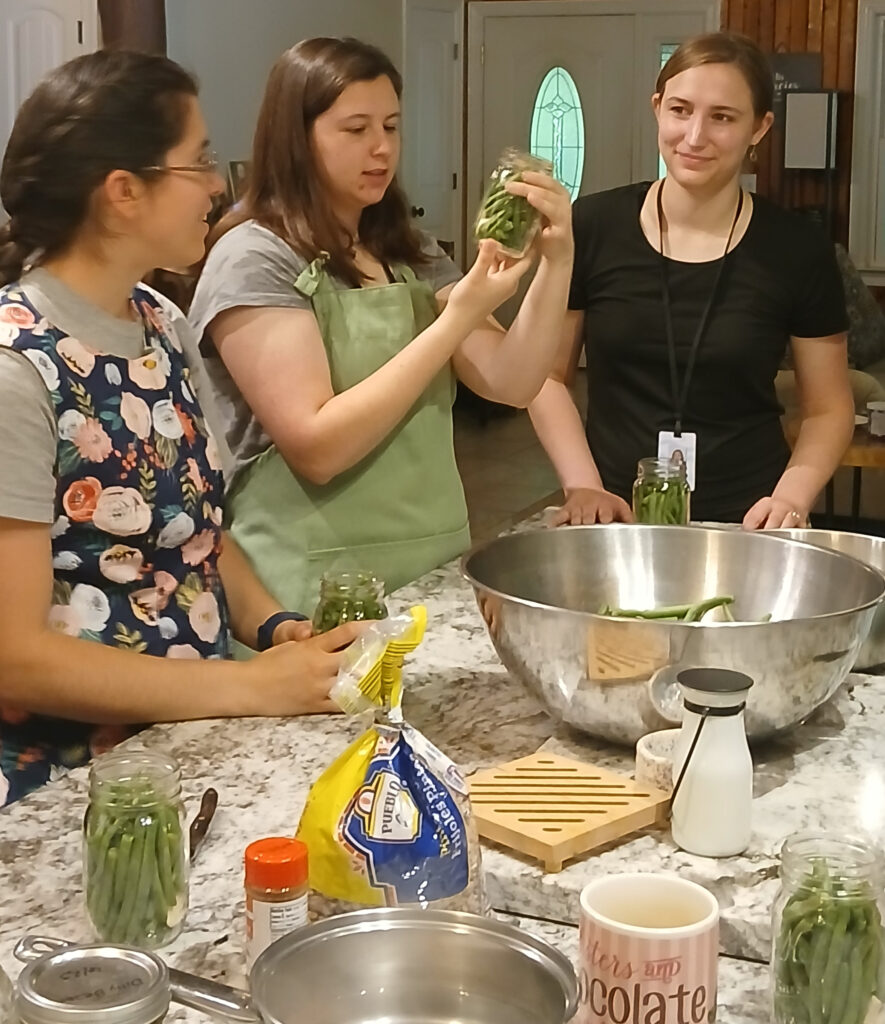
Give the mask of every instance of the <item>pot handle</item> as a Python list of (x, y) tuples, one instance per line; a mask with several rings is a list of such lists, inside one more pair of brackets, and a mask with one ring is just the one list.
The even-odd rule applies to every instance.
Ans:
[(237, 1024), (261, 1024), (261, 1018), (255, 1008), (250, 995), (246, 992), (175, 969), (169, 969), (171, 998), (177, 1003), (198, 1010), (216, 1018)]

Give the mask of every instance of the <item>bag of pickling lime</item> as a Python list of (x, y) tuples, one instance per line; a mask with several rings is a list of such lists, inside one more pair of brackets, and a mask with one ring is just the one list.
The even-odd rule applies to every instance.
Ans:
[(403, 720), (401, 708), (403, 658), (420, 644), (426, 626), (426, 610), (419, 605), (405, 614), (372, 623), (348, 650), (331, 695), (348, 715), (374, 713), (374, 724), (327, 768), (311, 788), (296, 836), (308, 845), (312, 916), (322, 916), (370, 906), (393, 906), (406, 904), (483, 913), (487, 910), (482, 879), (479, 843), (469, 804), (468, 788), (457, 766), (422, 735)]

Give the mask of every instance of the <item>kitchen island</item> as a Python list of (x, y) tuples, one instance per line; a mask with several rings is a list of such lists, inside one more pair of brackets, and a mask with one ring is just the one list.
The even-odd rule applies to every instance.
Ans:
[[(761, 1024), (768, 1019), (766, 988), (770, 909), (777, 883), (778, 847), (786, 835), (803, 828), (824, 828), (870, 834), (880, 845), (885, 839), (885, 761), (880, 748), (885, 726), (885, 683), (875, 676), (852, 676), (836, 697), (801, 728), (755, 751), (754, 841), (743, 856), (713, 861), (677, 851), (666, 831), (649, 831), (567, 865), (561, 873), (549, 875), (523, 856), (485, 845), (482, 854), (492, 906), (543, 936), (574, 958), (577, 944), (578, 893), (587, 880), (601, 873), (632, 870), (674, 870), (707, 886), (718, 898), (722, 911), (719, 1020), (725, 1024)], [(244, 984), (242, 858), (246, 843), (266, 835), (294, 833), (310, 783), (361, 730), (359, 723), (327, 716), (311, 718), (205, 721), (156, 726), (128, 742), (134, 747), (161, 747), (181, 761), (189, 816), (196, 812), (202, 790), (211, 785), (219, 791), (219, 810), (191, 873), (191, 908), (183, 935), (161, 952), (173, 966), (232, 984)], [(467, 583), (454, 562), (395, 594), (393, 608), (422, 602), (428, 608), (428, 636), (406, 664), (406, 717), (467, 771), (524, 756), (542, 747), (625, 772), (632, 772), (633, 750), (618, 749), (556, 725), (497, 659)], [(83, 941), (91, 936), (82, 901), (80, 831), (86, 800), (86, 769), (79, 770), (0, 813), (0, 963), (13, 977), (19, 970), (11, 950), (22, 933), (39, 933)], [(192, 1011), (176, 1010), (168, 1020), (194, 1023), (206, 1019)]]

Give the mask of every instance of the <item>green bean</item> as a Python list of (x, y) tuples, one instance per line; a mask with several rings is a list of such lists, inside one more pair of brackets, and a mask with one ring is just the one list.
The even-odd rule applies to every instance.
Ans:
[(863, 955), (859, 944), (854, 946), (850, 954), (848, 966), (843, 965), (842, 974), (848, 977), (846, 995), (841, 1017), (836, 1016), (841, 1008), (834, 998), (832, 1008), (833, 1014), (828, 1018), (832, 1022), (840, 1020), (842, 1024), (860, 1024), (864, 1017), (869, 1004), (871, 992), (863, 990)]
[(633, 618), (651, 620), (673, 619), (688, 622), (697, 622), (710, 611), (718, 607), (724, 607), (734, 602), (733, 596), (724, 595), (711, 598), (692, 604), (665, 606), (649, 609), (629, 609), (612, 607), (606, 604), (601, 607), (598, 614), (612, 617)]
[(321, 598), (314, 617), (314, 631), (322, 634), (346, 622), (383, 619), (389, 614), (383, 601), (373, 596), (361, 596), (357, 587), (354, 594), (350, 588), (338, 589), (342, 591), (334, 595), (327, 595)]
[[(877, 992), (882, 943), (881, 918), (873, 893), (867, 884), (829, 874), (824, 863), (818, 863), (787, 901), (782, 912), (780, 930), (776, 941), (774, 963), (777, 988), (775, 1011), (778, 1024), (863, 1024), (872, 996)], [(801, 1016), (800, 1003), (805, 1009), (807, 1021)]]
[(633, 496), (633, 511), (637, 522), (654, 525), (685, 525), (690, 521), (688, 484), (683, 481), (651, 480), (641, 480), (634, 485)]
[(142, 851), (131, 908), (127, 918), (125, 906), (121, 913), (124, 941), (131, 943), (137, 942), (140, 937), (148, 933), (149, 911), (148, 905), (151, 892), (152, 880), (156, 873), (156, 832), (160, 826), (157, 820), (152, 818), (143, 831)]
[[(824, 1017), (828, 1020), (832, 1009), (831, 998), (839, 968), (844, 962), (844, 956), (846, 951), (844, 939), (851, 917), (851, 909), (846, 907), (840, 907), (836, 912), (826, 964), (821, 981), (821, 1006)], [(813, 985), (815, 979), (810, 979)]]
[(477, 239), (490, 238), (511, 251), (522, 253), (539, 215), (525, 198), (508, 192), (505, 187), (508, 182), (521, 180), (521, 171), (511, 168), (498, 168), (493, 174), (475, 222), (474, 234)]
[(880, 934), (874, 933), (870, 938), (864, 961), (864, 983), (871, 995), (879, 996), (879, 972), (882, 942)]
[(165, 828), (161, 827), (157, 832), (157, 857), (159, 881), (162, 887), (167, 907), (170, 908), (174, 906), (177, 899), (175, 885), (173, 863), (174, 851), (170, 850), (170, 843)]
[(128, 868), (134, 841), (133, 835), (127, 832), (123, 835), (120, 843), (117, 863), (115, 872), (113, 888), (113, 906), (119, 908), (125, 897), (126, 886), (128, 879)]
[(182, 838), (181, 823), (178, 815), (171, 807), (160, 808), (161, 819), (164, 825), (170, 856), (173, 881), (178, 891), (184, 879), (183, 836)]
[(806, 1000), (810, 1019), (813, 1024), (821, 1024), (823, 1017), (823, 995), (822, 991), (823, 975), (827, 961), (831, 933), (829, 928), (822, 923), (817, 929), (812, 942), (811, 957), (808, 970), (809, 982)]
[(118, 848), (112, 847), (107, 853), (105, 873), (108, 880), (104, 885), (98, 888), (93, 911), (90, 907), (92, 919), (100, 935), (107, 935), (113, 901), (113, 880), (115, 876), (117, 859), (119, 855)]

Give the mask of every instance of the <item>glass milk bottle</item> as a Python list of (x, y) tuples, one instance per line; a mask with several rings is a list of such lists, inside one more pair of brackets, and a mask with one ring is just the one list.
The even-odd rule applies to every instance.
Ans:
[(714, 857), (734, 856), (745, 850), (750, 843), (753, 768), (744, 725), (744, 711), (747, 692), (753, 684), (748, 676), (732, 670), (708, 668), (682, 670), (677, 676), (684, 707), (682, 725), (674, 747), (673, 769), (674, 789), (671, 806), (671, 831), (675, 843), (687, 852)]

